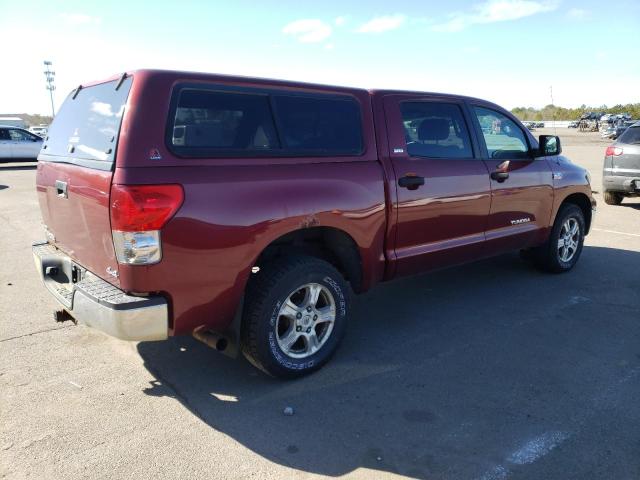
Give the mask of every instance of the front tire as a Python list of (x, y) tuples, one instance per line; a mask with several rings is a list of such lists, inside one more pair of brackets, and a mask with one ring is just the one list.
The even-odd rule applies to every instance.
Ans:
[(622, 201), (623, 197), (623, 195), (617, 192), (605, 191), (603, 194), (604, 200), (606, 204), (611, 205), (620, 205)]
[(583, 212), (579, 207), (573, 204), (566, 204), (561, 207), (557, 215), (549, 238), (545, 244), (537, 248), (535, 252), (535, 262), (538, 267), (546, 271), (554, 273), (562, 273), (571, 270), (577, 262), (582, 251), (586, 229), (586, 225)]
[(270, 375), (281, 378), (297, 378), (313, 372), (323, 366), (336, 351), (345, 332), (349, 305), (349, 287), (340, 273), (330, 264), (317, 258), (302, 256), (291, 256), (266, 265), (252, 279), (248, 288), (243, 319), (243, 354), (253, 365)]

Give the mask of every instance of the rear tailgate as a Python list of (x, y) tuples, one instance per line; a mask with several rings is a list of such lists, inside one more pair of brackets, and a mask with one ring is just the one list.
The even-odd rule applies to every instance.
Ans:
[(40, 206), (49, 241), (68, 255), (80, 265), (113, 284), (119, 285), (117, 274), (118, 266), (115, 256), (111, 231), (109, 209), (109, 199), (120, 127), (132, 81), (131, 77), (82, 88), (70, 94), (62, 106), (50, 128), (40, 155), (36, 182)]

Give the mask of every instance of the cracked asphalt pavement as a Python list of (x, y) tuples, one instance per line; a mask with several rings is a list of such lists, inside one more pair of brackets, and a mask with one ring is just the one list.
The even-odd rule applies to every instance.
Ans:
[[(295, 382), (282, 382), (265, 377), (242, 360), (230, 360), (186, 336), (156, 343), (126, 343), (80, 326), (54, 324), (51, 311), (57, 306), (38, 279), (31, 256), (30, 243), (43, 237), (34, 185), (35, 171), (32, 164), (0, 164), (0, 474), (3, 478), (69, 479), (92, 478), (174, 479), (179, 478), (269, 479), (338, 476), (369, 479), (403, 476), (427, 479), (640, 479), (640, 199), (624, 201), (621, 206), (605, 206), (601, 193), (601, 162), (606, 143), (596, 135), (558, 129), (566, 155), (590, 169), (598, 203), (598, 216), (576, 269), (567, 275), (548, 275), (533, 270), (515, 254), (385, 284), (358, 298), (345, 340), (333, 361), (317, 374)], [(282, 414), (286, 406), (295, 409), (292, 417)]]

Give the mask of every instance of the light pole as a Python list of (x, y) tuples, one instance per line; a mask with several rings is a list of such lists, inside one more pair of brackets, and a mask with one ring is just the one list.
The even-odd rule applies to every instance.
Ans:
[(51, 106), (52, 112), (52, 119), (55, 115), (53, 97), (53, 92), (55, 89), (54, 78), (55, 80), (55, 71), (51, 71), (52, 63), (53, 62), (45, 60), (44, 63), (46, 69), (44, 72), (46, 79), (46, 88), (50, 93)]

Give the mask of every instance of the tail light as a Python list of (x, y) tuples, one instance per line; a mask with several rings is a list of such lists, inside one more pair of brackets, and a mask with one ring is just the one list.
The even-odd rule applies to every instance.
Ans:
[(113, 185), (111, 189), (110, 206), (110, 212), (112, 233), (117, 260), (122, 264), (146, 265), (159, 262), (162, 257), (160, 230), (173, 216), (183, 203), (184, 197), (183, 188), (179, 185)]
[(610, 146), (606, 148), (605, 156), (618, 156), (622, 154), (623, 152), (623, 148), (615, 146)]

